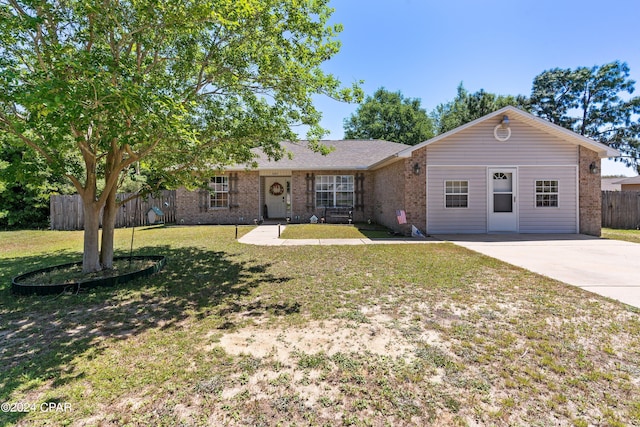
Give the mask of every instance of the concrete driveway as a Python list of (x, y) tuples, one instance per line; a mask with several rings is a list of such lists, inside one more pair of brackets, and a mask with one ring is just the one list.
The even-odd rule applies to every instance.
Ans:
[(434, 237), (451, 242), (486, 255), (529, 270), (622, 302), (640, 308), (640, 244), (581, 235), (526, 235), (494, 234), (492, 235), (439, 235)]

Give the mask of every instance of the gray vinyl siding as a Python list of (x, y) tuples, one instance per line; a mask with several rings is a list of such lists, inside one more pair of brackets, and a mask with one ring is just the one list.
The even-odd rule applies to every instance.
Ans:
[[(486, 185), (486, 167), (436, 167), (428, 166), (427, 171), (427, 232), (431, 234), (460, 233), (486, 233), (487, 198)], [(445, 198), (444, 193), (446, 180), (463, 180), (468, 181), (468, 208), (445, 208)]]
[[(519, 228), (521, 233), (577, 233), (577, 171), (575, 166), (555, 167), (527, 167), (519, 167)], [(558, 180), (558, 207), (536, 207), (535, 198), (535, 180)]]
[(547, 133), (512, 119), (510, 126), (512, 131), (510, 139), (504, 142), (497, 141), (494, 137), (493, 131), (497, 122), (483, 122), (462, 131), (426, 147), (428, 165), (479, 165), (502, 166), (537, 165), (575, 165), (578, 161), (578, 151), (577, 146), (561, 141)]
[[(487, 167), (444, 167), (428, 166), (427, 171), (427, 232), (431, 234), (466, 233), (487, 233)], [(519, 166), (517, 172), (519, 228), (519, 233), (577, 233), (577, 172), (575, 166)], [(444, 184), (448, 180), (464, 180), (469, 182), (468, 208), (445, 208)], [(558, 180), (558, 207), (536, 207), (535, 198), (535, 180)]]
[[(495, 140), (493, 132), (499, 120), (482, 122), (426, 146), (427, 167), (427, 231), (432, 234), (445, 233), (487, 233), (488, 197), (487, 168), (496, 167), (517, 167), (517, 190), (518, 233), (576, 233), (578, 225), (577, 215), (578, 203), (576, 166), (578, 162), (579, 149), (576, 145), (563, 141), (545, 132), (512, 118), (510, 125), (511, 135), (509, 140), (502, 142)], [(469, 180), (469, 207), (465, 209), (444, 209), (444, 184), (445, 180)], [(536, 208), (535, 203), (535, 180), (559, 180), (558, 207)]]

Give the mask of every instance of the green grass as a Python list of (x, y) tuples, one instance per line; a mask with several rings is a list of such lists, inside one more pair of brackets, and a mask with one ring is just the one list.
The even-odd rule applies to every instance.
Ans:
[(281, 234), (281, 238), (286, 239), (361, 239), (370, 238), (368, 239), (399, 237), (404, 237), (391, 234), (389, 229), (381, 226), (364, 224), (346, 225), (322, 224), (289, 224)]
[[(9, 278), (31, 269), (79, 260), (82, 243), (80, 232), (25, 231), (0, 233), (0, 402), (29, 403), (59, 402), (71, 404), (71, 412), (0, 413), (1, 425), (371, 425), (636, 425), (640, 423), (640, 311), (449, 244), (271, 247), (243, 246), (234, 240), (234, 227), (168, 227), (135, 230), (135, 254), (167, 255), (168, 265), (158, 275), (116, 287), (49, 297), (13, 297), (9, 292)], [(127, 254), (132, 230), (116, 230), (117, 255)]]
[(145, 269), (154, 265), (154, 262), (149, 260), (135, 260), (121, 259), (119, 260), (114, 260), (112, 268), (89, 274), (83, 273), (81, 264), (76, 264), (61, 266), (50, 271), (41, 272), (30, 275), (18, 281), (18, 283), (23, 284), (41, 285), (48, 284), (58, 284), (79, 283), (89, 281), (98, 278), (106, 278), (138, 271)]
[(602, 236), (603, 238), (619, 240), (627, 241), (635, 243), (640, 243), (640, 230), (628, 230), (616, 229), (602, 228)]

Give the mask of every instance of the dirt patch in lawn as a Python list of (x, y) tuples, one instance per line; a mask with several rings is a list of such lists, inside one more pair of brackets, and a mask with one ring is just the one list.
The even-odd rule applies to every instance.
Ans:
[[(411, 342), (398, 330), (390, 327), (393, 319), (380, 314), (368, 318), (368, 323), (356, 323), (351, 321), (339, 319), (319, 322), (311, 322), (302, 329), (294, 327), (284, 328), (264, 329), (251, 327), (223, 336), (219, 344), (228, 354), (247, 354), (259, 358), (270, 356), (284, 363), (291, 363), (293, 354), (301, 352), (323, 353), (330, 357), (339, 352), (369, 352), (375, 354), (402, 358), (409, 362), (414, 356), (413, 352), (416, 346)], [(433, 344), (439, 342), (438, 334), (434, 332), (424, 337), (426, 342)]]

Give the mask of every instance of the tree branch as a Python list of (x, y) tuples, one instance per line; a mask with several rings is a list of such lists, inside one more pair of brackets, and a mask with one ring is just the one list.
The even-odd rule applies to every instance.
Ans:
[[(106, 202), (109, 193), (117, 183), (121, 172), (132, 164), (149, 154), (158, 144), (161, 141), (162, 137), (158, 137), (155, 141), (143, 150), (136, 154), (132, 149), (129, 144), (125, 144), (122, 148), (113, 147), (117, 140), (112, 140), (112, 151), (114, 154), (114, 161), (112, 166), (108, 165), (106, 166), (112, 170), (106, 172), (107, 179), (105, 183), (105, 187), (98, 201), (100, 203)], [(128, 157), (123, 159), (125, 152)]]
[(32, 16), (26, 13), (24, 9), (14, 0), (9, 0), (9, 2), (13, 7), (19, 14), (29, 18), (32, 18)]
[(86, 52), (90, 52), (92, 48), (95, 34), (94, 33), (94, 14), (92, 13), (88, 15), (89, 27), (89, 40), (88, 40), (85, 48)]
[(40, 146), (22, 133), (20, 132), (4, 113), (0, 112), (0, 122), (4, 124), (7, 131), (16, 136), (27, 145), (43, 156), (50, 165), (57, 163), (55, 159)]
[(69, 174), (65, 174), (65, 178), (66, 176), (72, 183), (82, 198), (84, 198), (84, 193), (85, 195), (86, 190), (80, 181), (74, 176)]

